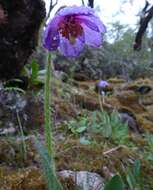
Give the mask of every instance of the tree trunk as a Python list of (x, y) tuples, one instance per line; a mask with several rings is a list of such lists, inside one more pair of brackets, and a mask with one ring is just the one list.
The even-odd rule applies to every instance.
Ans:
[(0, 0), (0, 79), (8, 79), (13, 78), (18, 76), (23, 66), (26, 64), (29, 57), (37, 45), (39, 29), (42, 22), (46, 15), (44, 2), (41, 0)]

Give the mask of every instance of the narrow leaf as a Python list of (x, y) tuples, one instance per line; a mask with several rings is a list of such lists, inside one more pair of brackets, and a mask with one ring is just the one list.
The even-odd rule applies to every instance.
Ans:
[(124, 190), (123, 183), (123, 182), (120, 176), (118, 175), (116, 175), (112, 177), (109, 182), (105, 185), (104, 190)]

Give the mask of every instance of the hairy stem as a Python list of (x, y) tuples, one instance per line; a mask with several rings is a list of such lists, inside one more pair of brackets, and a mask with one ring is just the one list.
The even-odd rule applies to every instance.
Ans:
[(54, 171), (55, 171), (54, 156), (54, 147), (53, 138), (53, 134), (52, 130), (53, 131), (52, 127), (50, 107), (51, 103), (51, 73), (52, 69), (51, 64), (51, 53), (48, 53), (48, 59), (46, 63), (46, 75), (45, 84), (44, 101), (44, 108), (45, 124), (45, 141), (47, 148), (48, 152), (52, 159), (52, 166)]

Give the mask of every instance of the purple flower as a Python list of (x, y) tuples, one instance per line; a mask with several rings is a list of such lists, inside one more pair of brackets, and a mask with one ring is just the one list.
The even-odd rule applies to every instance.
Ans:
[(104, 88), (110, 85), (109, 84), (107, 81), (102, 80), (98, 82), (97, 86), (100, 88)]
[(55, 51), (53, 50), (59, 49), (62, 53), (63, 55), (68, 56), (77, 56), (81, 53), (83, 49), (85, 44), (86, 44), (92, 47), (98, 47), (101, 45), (102, 41), (102, 34), (107, 31), (104, 25), (100, 19), (95, 15), (94, 10), (88, 7), (79, 6), (72, 6), (70, 7), (66, 7), (60, 10), (49, 23), (45, 31), (44, 38), (44, 47), (50, 51)]

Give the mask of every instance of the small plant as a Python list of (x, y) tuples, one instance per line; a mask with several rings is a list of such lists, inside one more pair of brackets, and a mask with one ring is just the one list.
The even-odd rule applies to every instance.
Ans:
[(128, 142), (128, 128), (127, 124), (122, 122), (117, 111), (113, 111), (110, 116), (107, 112), (103, 111), (101, 112), (94, 112), (92, 118), (91, 125), (91, 129), (93, 132), (100, 133), (106, 138), (112, 139), (113, 141), (114, 142), (118, 144), (124, 144)]
[(153, 155), (153, 134), (151, 134), (147, 133), (145, 137), (146, 137), (147, 142), (149, 150)]
[(9, 91), (13, 91), (18, 92), (24, 94), (25, 94), (25, 91), (19, 86), (22, 86), (23, 82), (21, 79), (15, 78), (10, 80), (9, 80), (4, 83), (4, 86), (5, 90)]
[(36, 148), (40, 157), (42, 169), (43, 169), (44, 175), (48, 186), (48, 190), (63, 190), (63, 189), (60, 183), (55, 174), (54, 170), (53, 166), (54, 167), (52, 155), (49, 154), (45, 146), (44, 146), (37, 140), (35, 140), (35, 142)]
[(66, 123), (66, 125), (70, 131), (74, 134), (79, 136), (85, 132), (94, 133), (98, 133), (102, 135), (105, 138), (111, 139), (114, 143), (119, 144), (124, 144), (129, 143), (128, 139), (129, 137), (128, 132), (128, 128), (127, 124), (122, 122), (117, 111), (113, 111), (110, 115), (105, 111), (100, 112), (96, 111), (89, 117), (90, 116), (84, 116), (80, 117), (76, 120), (72, 120)]
[(145, 137), (146, 143), (144, 155), (143, 154), (144, 159), (148, 160), (152, 162), (153, 162), (153, 135), (148, 133), (145, 135)]
[(41, 85), (40, 86), (44, 84), (45, 73), (43, 72), (45, 72), (43, 69), (43, 71), (39, 69), (39, 62), (38, 64), (37, 60), (33, 59), (31, 63), (32, 64), (29, 64), (25, 65), (25, 66), (22, 72), (22, 75), (26, 76), (28, 79), (28, 81), (29, 87), (33, 86), (37, 86)]
[(139, 160), (136, 160), (134, 163), (132, 168), (129, 168), (125, 178), (125, 181), (123, 182), (122, 178), (118, 175), (113, 176), (110, 180), (110, 181), (107, 182), (104, 188), (104, 190), (124, 190), (125, 188), (123, 187), (127, 187), (126, 189), (133, 190), (144, 190), (143, 185), (142, 179), (141, 177), (141, 173), (140, 168), (141, 170), (141, 164)]
[[(54, 158), (53, 125), (51, 121), (50, 107), (51, 103), (51, 73), (52, 69), (51, 64), (51, 55), (50, 51), (54, 51), (59, 49), (63, 55), (71, 57), (78, 57), (83, 50), (86, 44), (93, 47), (100, 47), (102, 40), (101, 36), (106, 32), (106, 28), (102, 22), (95, 14), (90, 8), (82, 6), (78, 7), (79, 6), (72, 6), (70, 7), (61, 8), (54, 17), (49, 21), (44, 33), (43, 45), (48, 51), (48, 58), (46, 62), (45, 84), (44, 87), (44, 117), (45, 123), (44, 127), (45, 131), (44, 130), (45, 136), (45, 143), (48, 153), (52, 158), (51, 162), (53, 171), (53, 174), (55, 174), (56, 170)], [(91, 36), (93, 33), (94, 39), (85, 37), (86, 33), (88, 35), (89, 32), (90, 31)], [(86, 28), (87, 24), (89, 28), (89, 31)], [(51, 189), (56, 190), (54, 187)], [(95, 30), (96, 27), (96, 32)]]
[(4, 83), (5, 90), (14, 91), (25, 94), (25, 90), (27, 90), (27, 88), (31, 88), (35, 86), (39, 87), (43, 87), (41, 86), (44, 85), (45, 75), (46, 70), (39, 70), (39, 65), (38, 63), (34, 58), (31, 63), (32, 64), (26, 64), (23, 69), (19, 77), (17, 78), (11, 79), (9, 80)]
[(37, 85), (38, 81), (37, 78), (38, 80), (39, 70), (39, 66), (38, 62), (34, 59), (33, 58), (31, 65), (31, 77), (30, 78), (32, 83), (35, 84), (36, 83)]
[(129, 169), (126, 175), (126, 179), (128, 186), (130, 190), (140, 190), (144, 189), (143, 187), (143, 183), (141, 177), (141, 165), (140, 160), (136, 160), (133, 165), (133, 167)]
[(81, 117), (80, 117), (76, 120), (72, 120), (67, 123), (67, 126), (68, 128), (73, 134), (78, 135), (79, 135), (86, 131), (88, 127), (89, 123), (89, 122), (88, 118), (84, 116), (83, 118), (83, 116)]

